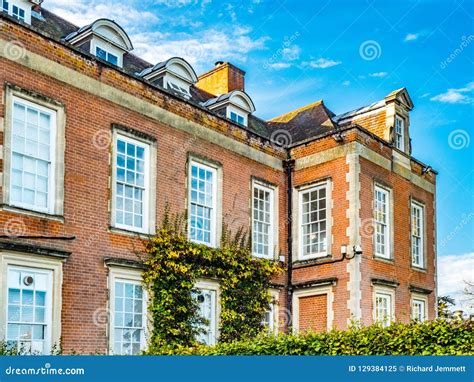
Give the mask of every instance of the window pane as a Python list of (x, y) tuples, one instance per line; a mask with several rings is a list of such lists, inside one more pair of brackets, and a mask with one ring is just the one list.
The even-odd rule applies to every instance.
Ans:
[(326, 221), (327, 217), (326, 200), (326, 184), (304, 192), (301, 195), (301, 206), (300, 206), (302, 217), (302, 223), (301, 227), (303, 256), (305, 256), (325, 254), (327, 250), (326, 235)]
[(273, 190), (261, 187), (262, 186), (254, 186), (253, 197), (253, 233), (252, 238), (254, 255), (261, 256), (270, 256), (271, 247), (273, 247), (273, 242), (270, 242), (270, 239), (273, 235), (273, 221), (271, 207), (271, 200), (273, 196)]
[[(51, 149), (51, 115), (40, 111), (32, 106), (27, 106), (16, 100), (13, 105), (12, 132), (13, 137), (12, 150), (11, 202), (19, 206), (44, 211), (48, 211), (49, 175), (49, 171), (52, 156)], [(26, 136), (26, 140), (22, 139)]]
[[(51, 309), (48, 305), (49, 281), (47, 274), (38, 272), (34, 270), (25, 270), (9, 269), (7, 281), (8, 290), (7, 299), (8, 308), (7, 321), (7, 338), (11, 346), (22, 352), (34, 351), (36, 353), (43, 353), (48, 349), (44, 349), (44, 332), (49, 324), (46, 320), (47, 309)], [(30, 282), (27, 278), (32, 278), (33, 282)]]
[(204, 165), (192, 164), (191, 168), (190, 187), (190, 214), (189, 235), (191, 240), (211, 244), (213, 225), (214, 197), (213, 193), (214, 187), (214, 170)]
[(116, 174), (116, 193), (119, 197), (125, 195), (125, 199), (116, 197), (116, 223), (128, 226), (128, 227), (140, 229), (144, 227), (143, 213), (144, 213), (143, 205), (144, 201), (143, 195), (146, 187), (144, 170), (145, 166), (144, 158), (145, 148), (136, 143), (127, 141), (121, 138), (117, 138), (117, 144), (116, 163), (117, 167)]

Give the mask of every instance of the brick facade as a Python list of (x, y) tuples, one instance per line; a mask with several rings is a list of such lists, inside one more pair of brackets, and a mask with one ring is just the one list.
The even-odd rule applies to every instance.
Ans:
[[(160, 222), (167, 203), (173, 213), (186, 211), (188, 203), (187, 169), (190, 154), (219, 163), (222, 173), (222, 220), (233, 230), (251, 225), (252, 179), (260, 179), (278, 187), (278, 252), (275, 257), (287, 268), (290, 252), (293, 258), (290, 286), (287, 272), (274, 281), (278, 291), (279, 330), (291, 329), (290, 301), (300, 292), (323, 286), (331, 291), (331, 300), (328, 294), (302, 295), (299, 301), (299, 330), (326, 330), (327, 326), (344, 329), (352, 318), (367, 324), (373, 323), (373, 289), (377, 282), (394, 283), (396, 320), (409, 321), (412, 290), (425, 291), (428, 297), (428, 319), (435, 319), (435, 173), (423, 171), (424, 166), (407, 154), (397, 153), (378, 130), (386, 127), (385, 113), (381, 121), (371, 120), (367, 130), (354, 123), (343, 128), (343, 141), (336, 140), (333, 133), (319, 136), (305, 143), (298, 143), (288, 150), (203, 108), (150, 85), (23, 25), (2, 16), (0, 20), (0, 115), (2, 154), (11, 148), (5, 139), (7, 108), (7, 93), (10, 89), (60, 105), (65, 115), (64, 188), (64, 212), (59, 216), (35, 213), (10, 206), (5, 199), (0, 212), (0, 223), (8, 237), (3, 241), (1, 253), (21, 252), (20, 247), (28, 256), (52, 258), (56, 252), (65, 254), (62, 265), (61, 322), (52, 323), (59, 328), (64, 351), (86, 353), (108, 351), (108, 328), (107, 319), (109, 267), (104, 264), (104, 257), (134, 261), (141, 242), (135, 234), (111, 227), (111, 131), (117, 125), (133, 134), (150, 138), (156, 145), (156, 157), (152, 158), (156, 171), (156, 198), (155, 221)], [(322, 180), (330, 182), (330, 194), (328, 198), (330, 219), (328, 257), (301, 261), (298, 256), (298, 217), (288, 219), (287, 210), (301, 188)], [(374, 182), (380, 182), (390, 188), (393, 196), (393, 260), (374, 259), (373, 238), (367, 222), (372, 220)], [(411, 265), (410, 202), (413, 198), (425, 206), (424, 234), (426, 269), (414, 269)], [(227, 91), (244, 88), (241, 70), (228, 65), (231, 69), (223, 84)], [(288, 200), (288, 178), (284, 168), (288, 152), (294, 162), (292, 200)], [(347, 246), (349, 258), (355, 245), (361, 245), (362, 253), (350, 260), (339, 261), (342, 246)], [(17, 238), (18, 232), (24, 236), (75, 236), (75, 240), (58, 240)], [(7, 51), (13, 47), (21, 49), (17, 58)], [(0, 294), (6, 295), (5, 286), (1, 284)], [(7, 170), (1, 160), (3, 178)]]

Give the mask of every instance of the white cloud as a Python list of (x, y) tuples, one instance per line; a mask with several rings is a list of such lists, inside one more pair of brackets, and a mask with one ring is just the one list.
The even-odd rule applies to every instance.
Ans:
[(53, 12), (67, 20), (79, 26), (83, 26), (91, 23), (99, 18), (106, 18), (114, 20), (124, 28), (128, 28), (127, 32), (140, 29), (145, 25), (149, 26), (159, 22), (159, 17), (153, 13), (148, 11), (141, 11), (127, 4), (108, 0), (78, 0), (73, 2), (69, 0), (48, 0), (45, 5), (45, 8)]
[(261, 37), (253, 40), (249, 35), (251, 29), (232, 31), (209, 29), (190, 34), (187, 33), (175, 34), (168, 33), (164, 34), (158, 32), (152, 33), (140, 33), (131, 36), (135, 49), (134, 53), (146, 60), (153, 63), (159, 62), (174, 56), (180, 56), (187, 60), (195, 69), (198, 72), (208, 68), (211, 64), (217, 60), (228, 60), (238, 62), (245, 62), (248, 54), (252, 51), (264, 49), (268, 37)]
[(429, 99), (435, 101), (446, 103), (455, 104), (470, 104), (474, 102), (474, 98), (472, 96), (474, 89), (474, 82), (469, 82), (465, 87), (456, 89), (452, 88), (448, 89), (445, 93), (442, 93)]
[(370, 73), (369, 76), (372, 77), (385, 77), (389, 74), (386, 72), (373, 72), (375, 73)]
[(322, 69), (324, 69), (342, 64), (341, 63), (340, 61), (331, 60), (333, 59), (319, 58), (321, 59), (313, 60), (308, 62), (304, 62), (303, 65), (307, 65), (313, 68)]
[(298, 59), (300, 55), (301, 51), (301, 48), (297, 45), (291, 45), (293, 46), (286, 47), (282, 49), (282, 57), (284, 60), (293, 61)]
[(474, 312), (474, 306), (466, 301), (466, 297), (464, 294), (464, 290), (466, 286), (465, 281), (474, 282), (474, 252), (461, 255), (442, 256), (438, 257), (438, 295), (443, 296), (447, 295), (451, 297), (455, 298), (457, 304), (455, 308), (462, 309), (466, 312)]
[(278, 62), (276, 63), (267, 64), (269, 68), (277, 70), (286, 69), (292, 66), (292, 64), (285, 62)]
[(347, 81), (343, 81), (342, 84), (344, 86), (348, 86), (352, 83), (350, 81), (346, 80)]
[(417, 40), (419, 38), (420, 34), (418, 33), (409, 33), (405, 36), (404, 40), (405, 42)]
[[(238, 62), (245, 62), (248, 54), (253, 51), (263, 49), (268, 38), (264, 36), (255, 38), (250, 36), (252, 29), (246, 26), (231, 24), (220, 27), (202, 28), (203, 24), (198, 20), (174, 16), (161, 11), (158, 16), (150, 11), (143, 11), (138, 2), (122, 3), (110, 0), (77, 0), (73, 2), (69, 0), (47, 0), (46, 8), (78, 26), (84, 26), (99, 18), (106, 17), (114, 20), (123, 27), (129, 35), (134, 46), (134, 54), (152, 63), (159, 62), (174, 56), (179, 56), (184, 58), (192, 64), (197, 72), (207, 69), (217, 60), (228, 60)], [(170, 7), (182, 7), (188, 5), (197, 5), (204, 6), (212, 0), (154, 0), (154, 4)], [(175, 32), (177, 26), (191, 26), (191, 32)], [(231, 6), (227, 10), (232, 13), (235, 7)]]

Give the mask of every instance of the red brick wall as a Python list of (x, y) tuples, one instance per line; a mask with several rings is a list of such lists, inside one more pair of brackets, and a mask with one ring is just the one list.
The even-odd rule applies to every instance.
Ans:
[[(53, 246), (73, 252), (64, 267), (62, 322), (62, 338), (65, 351), (92, 352), (106, 350), (106, 323), (96, 324), (93, 317), (107, 306), (107, 270), (103, 263), (103, 257), (117, 257), (136, 260), (135, 251), (140, 248), (140, 240), (128, 235), (111, 232), (109, 206), (110, 145), (97, 145), (97, 134), (110, 131), (112, 123), (116, 123), (155, 137), (157, 141), (156, 219), (159, 223), (167, 202), (173, 212), (183, 212), (186, 206), (186, 161), (189, 150), (223, 164), (223, 219), (234, 230), (241, 226), (248, 226), (250, 221), (251, 176), (264, 179), (279, 186), (279, 244), (282, 255), (287, 254), (286, 177), (283, 171), (278, 171), (142, 115), (28, 69), (10, 60), (0, 59), (0, 118), (5, 117), (4, 84), (10, 83), (53, 99), (66, 106), (66, 129), (64, 222), (0, 211), (0, 224), (3, 226), (13, 219), (19, 219), (25, 227), (27, 235), (74, 235), (78, 238), (73, 242), (55, 242)], [(369, 217), (371, 212), (371, 186), (374, 177), (381, 177), (393, 186), (396, 193), (396, 213), (398, 226), (396, 235), (397, 251), (394, 265), (370, 259), (371, 245), (369, 238), (364, 240), (365, 256), (362, 261), (363, 289), (362, 311), (365, 317), (371, 317), (372, 302), (370, 280), (371, 275), (397, 278), (400, 282), (397, 292), (397, 311), (401, 314), (410, 306), (407, 285), (411, 283), (426, 287), (434, 287), (433, 248), (429, 253), (428, 271), (423, 273), (409, 269), (408, 197), (411, 195), (426, 202), (427, 228), (427, 243), (434, 243), (433, 230), (434, 203), (432, 195), (412, 185), (406, 180), (367, 161), (362, 160), (361, 220)], [(182, 101), (155, 90), (119, 72), (89, 60), (20, 26), (4, 23), (0, 32), (0, 38), (17, 41), (28, 49), (61, 63), (65, 66), (141, 98), (176, 114), (195, 121), (283, 160), (285, 154), (239, 128)], [(332, 240), (331, 251), (334, 259), (339, 258), (341, 245), (348, 244), (346, 211), (349, 206), (346, 195), (349, 186), (346, 180), (348, 168), (344, 157), (323, 164), (296, 171), (294, 178), (295, 187), (322, 178), (332, 179)], [(295, 266), (292, 282), (299, 283), (319, 279), (337, 277), (337, 282), (333, 289), (334, 327), (344, 328), (349, 318), (346, 261), (334, 264), (303, 267)], [(298, 158), (339, 146), (330, 136), (292, 150), (293, 157)], [(365, 135), (351, 131), (345, 133), (346, 142), (356, 140), (390, 159), (390, 149)], [(287, 294), (283, 289), (280, 293), (280, 318), (289, 323), (285, 313)], [(307, 299), (308, 312), (322, 305), (321, 301)], [(283, 273), (275, 282), (281, 284), (286, 283)], [(420, 173), (420, 166), (413, 164), (413, 171)], [(430, 297), (430, 306), (434, 308), (434, 293)], [(37, 243), (51, 246), (51, 242), (43, 241)], [(430, 319), (434, 314), (434, 309), (430, 309)], [(0, 132), (0, 143), (4, 135)]]
[[(435, 283), (434, 278), (435, 272), (434, 201), (434, 196), (426, 191), (414, 185), (401, 176), (384, 169), (369, 161), (361, 158), (361, 217), (362, 225), (361, 229), (362, 245), (364, 252), (361, 268), (361, 272), (363, 276), (362, 287), (362, 313), (366, 324), (372, 322), (372, 298), (373, 288), (371, 284), (371, 278), (379, 278), (393, 280), (400, 283), (395, 292), (395, 314), (397, 320), (405, 322), (410, 320), (410, 297), (409, 284), (419, 286), (433, 291), (428, 297), (428, 319), (434, 319), (436, 302), (435, 295)], [(393, 261), (380, 260), (372, 258), (374, 251), (370, 224), (373, 214), (373, 197), (374, 181), (379, 181), (391, 189), (393, 197), (393, 251)], [(425, 204), (425, 251), (427, 270), (422, 271), (411, 268), (410, 203), (411, 197)]]
[(321, 295), (301, 297), (299, 299), (299, 332), (310, 331), (320, 332), (327, 330), (327, 318), (328, 314), (327, 309), (327, 294), (321, 294)]
[[(111, 170), (109, 164), (110, 147), (94, 147), (94, 138), (98, 131), (110, 132), (112, 123), (118, 123), (157, 138), (157, 174), (156, 189), (157, 204), (156, 219), (161, 220), (167, 202), (173, 212), (184, 212), (186, 205), (186, 163), (189, 150), (221, 163), (223, 171), (223, 199), (222, 203), (223, 219), (234, 231), (241, 226), (249, 227), (251, 194), (250, 185), (252, 175), (280, 186), (279, 209), (282, 213), (279, 227), (281, 252), (286, 253), (286, 221), (284, 212), (286, 208), (285, 175), (259, 163), (225, 150), (207, 141), (194, 138), (190, 135), (111, 103), (24, 68), (10, 61), (2, 60), (0, 64), (0, 83), (8, 82), (51, 98), (65, 104), (67, 119), (66, 131), (64, 223), (40, 218), (28, 217), (4, 211), (0, 212), (0, 225), (13, 218), (23, 221), (29, 235), (74, 235), (78, 238), (72, 243), (50, 242), (45, 241), (40, 244), (59, 247), (72, 252), (64, 267), (62, 326), (62, 345), (66, 351), (90, 352), (105, 351), (107, 345), (105, 336), (106, 324), (96, 325), (93, 319), (98, 310), (104, 310), (107, 304), (107, 270), (103, 262), (103, 257), (117, 257), (136, 260), (135, 250), (140, 249), (140, 241), (133, 236), (109, 232), (110, 214), (108, 210), (110, 192), (108, 182)], [(0, 117), (4, 116), (4, 94), (2, 85)], [(276, 282), (285, 283), (282, 275)], [(176, 150), (177, 146), (184, 150)]]

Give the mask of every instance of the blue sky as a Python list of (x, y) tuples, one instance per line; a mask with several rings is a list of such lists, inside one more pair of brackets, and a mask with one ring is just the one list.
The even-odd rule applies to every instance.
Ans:
[(474, 274), (473, 258), (474, 248), (474, 108), (474, 2), (466, 0), (444, 1), (332, 1), (328, 0), (312, 1), (255, 0), (251, 1), (181, 0), (128, 1), (123, 3), (106, 0), (46, 0), (43, 5), (81, 26), (100, 17), (112, 18), (127, 30), (135, 46), (135, 53), (154, 63), (175, 55), (184, 57), (193, 65), (198, 74), (212, 67), (216, 60), (230, 61), (246, 71), (246, 89), (255, 102), (258, 116), (268, 118), (320, 99), (337, 114), (377, 101), (395, 89), (406, 86), (416, 107), (411, 114), (411, 136), (413, 140), (413, 155), (440, 172), (438, 179), (438, 254), (460, 266), (449, 271), (459, 279), (460, 272), (467, 272), (464, 278)]

